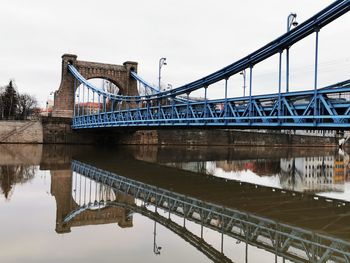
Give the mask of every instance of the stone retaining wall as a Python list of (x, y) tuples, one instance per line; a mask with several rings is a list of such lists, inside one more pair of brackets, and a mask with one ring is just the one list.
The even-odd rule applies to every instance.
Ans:
[(182, 130), (153, 130), (139, 131), (121, 136), (119, 142), (121, 144), (147, 144), (170, 145), (223, 145), (221, 146), (232, 145), (242, 146), (246, 145), (257, 146), (328, 146), (336, 146), (337, 142), (335, 137), (306, 136), (300, 135), (284, 134), (274, 131), (263, 133), (251, 131), (225, 130), (226, 129), (216, 130), (184, 129)]
[(284, 134), (271, 130), (266, 133), (251, 131), (246, 131), (223, 129), (173, 129), (133, 131), (124, 129), (110, 129), (112, 128), (101, 129), (83, 130), (75, 131), (71, 129), (71, 118), (57, 118), (47, 117), (39, 121), (0, 121), (0, 143), (33, 143), (56, 144), (102, 144), (113, 145), (117, 144), (146, 145), (196, 145), (219, 146), (234, 145), (241, 146), (245, 145), (256, 146), (337, 146), (337, 139), (333, 137), (307, 136), (300, 135)]
[(84, 131), (78, 132), (72, 131), (71, 126), (72, 118), (64, 118), (46, 117), (42, 119), (43, 131), (43, 143), (48, 144), (95, 144), (97, 139), (95, 135), (98, 134), (95, 132), (90, 132)]
[(40, 120), (35, 121), (0, 121), (0, 143), (43, 143), (43, 128)]

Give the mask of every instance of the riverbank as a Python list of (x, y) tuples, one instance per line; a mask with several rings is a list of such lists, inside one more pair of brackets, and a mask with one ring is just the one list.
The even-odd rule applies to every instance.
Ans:
[(303, 147), (307, 146), (318, 147), (338, 147), (337, 137), (289, 134), (281, 133), (274, 130), (269, 130), (265, 132), (253, 131), (255, 130), (246, 131), (227, 129), (172, 129), (150, 130), (142, 130), (138, 131), (110, 129), (98, 130), (87, 130), (75, 131), (71, 129), (71, 119), (67, 118), (57, 118), (45, 117), (40, 120), (30, 121), (0, 121), (0, 143), (35, 144), (91, 144), (136, 145), (186, 145), (219, 146), (288, 146)]

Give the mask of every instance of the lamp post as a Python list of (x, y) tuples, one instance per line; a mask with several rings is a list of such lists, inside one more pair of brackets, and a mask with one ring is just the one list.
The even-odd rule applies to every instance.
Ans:
[[(292, 13), (288, 15), (287, 20), (287, 32), (289, 32), (290, 31), (292, 26), (296, 27), (298, 24), (298, 22), (296, 20), (297, 15), (296, 13)], [(286, 92), (289, 92), (289, 47), (287, 47), (286, 50)]]
[(246, 83), (246, 71), (244, 70), (240, 72), (240, 75), (244, 76), (243, 77), (243, 97), (245, 97)]
[(46, 114), (49, 115), (49, 102), (50, 96), (54, 94), (54, 91), (51, 91), (48, 96), (47, 98), (46, 105)]
[(158, 84), (159, 92), (161, 92), (161, 69), (163, 65), (167, 65), (166, 60), (167, 59), (163, 57), (159, 59), (159, 76), (158, 81), (159, 79)]

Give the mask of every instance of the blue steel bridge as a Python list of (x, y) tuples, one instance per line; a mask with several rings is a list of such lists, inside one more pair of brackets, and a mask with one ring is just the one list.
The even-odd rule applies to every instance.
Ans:
[[(185, 128), (185, 127), (232, 128), (248, 129), (252, 128), (297, 129), (333, 129), (344, 130), (349, 128), (350, 122), (350, 80), (340, 80), (336, 84), (325, 87), (318, 87), (318, 75), (319, 39), (322, 29), (350, 10), (350, 0), (338, 0), (333, 3), (296, 27), (259, 49), (237, 61), (207, 76), (179, 87), (165, 91), (160, 91), (158, 87), (154, 87), (137, 74), (137, 69), (131, 67), (128, 78), (138, 82), (138, 86), (146, 90), (145, 95), (133, 94), (115, 94), (97, 87), (87, 80), (72, 62), (66, 66), (74, 80), (74, 108), (72, 129), (81, 129), (119, 127), (129, 127), (135, 129), (142, 129), (168, 127)], [(314, 37), (314, 59), (313, 86), (304, 91), (293, 92), (289, 90), (289, 61), (286, 62), (286, 83), (282, 85), (282, 57), (297, 43), (307, 37)], [(254, 96), (254, 67), (272, 56), (279, 56), (279, 62), (276, 66), (278, 78), (277, 93)], [(248, 83), (248, 95), (243, 97), (228, 98), (229, 78), (243, 71), (247, 71)], [(207, 89), (219, 82), (223, 83), (225, 92), (224, 98), (212, 100), (207, 97)], [(203, 99), (191, 99), (191, 92), (203, 90)]]

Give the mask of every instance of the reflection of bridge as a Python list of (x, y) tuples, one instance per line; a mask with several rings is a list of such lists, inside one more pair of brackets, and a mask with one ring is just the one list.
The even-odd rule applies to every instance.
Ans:
[(209, 258), (215, 262), (233, 262), (226, 257), (201, 238), (198, 237), (184, 227), (180, 226), (169, 218), (165, 218), (156, 212), (150, 211), (145, 204), (141, 205), (131, 204), (126, 202), (114, 201), (104, 201), (104, 202), (95, 203), (97, 204), (92, 203), (73, 211), (64, 220), (64, 224), (68, 224), (72, 221), (82, 213), (89, 209), (94, 209), (102, 205), (106, 207), (111, 208), (124, 209), (131, 212), (135, 212), (147, 217), (152, 220), (166, 227), (178, 235), (183, 239), (188, 242), (202, 252)]
[[(278, 256), (297, 262), (326, 262), (329, 260), (336, 262), (349, 262), (350, 258), (350, 243), (341, 239), (329, 236), (262, 217), (229, 208), (216, 205), (150, 185), (105, 171), (77, 161), (73, 161), (72, 166), (73, 171), (108, 186), (112, 187), (116, 193), (123, 193), (132, 196), (141, 201), (141, 207), (139, 202), (131, 204), (123, 205), (123, 206), (147, 216), (155, 220), (160, 217), (158, 213), (151, 214), (146, 212), (145, 205), (153, 206), (169, 213), (169, 219), (173, 214), (184, 218), (184, 227), (187, 219), (200, 225), (202, 230), (204, 226), (222, 234), (222, 253), (223, 251), (223, 236), (226, 235), (260, 248), (262, 248)], [(73, 218), (74, 213), (79, 214), (79, 207), (76, 211), (67, 216), (64, 220), (67, 222)], [(201, 231), (201, 238), (203, 238), (203, 231)], [(107, 205), (112, 203), (106, 202)]]
[[(200, 79), (171, 90), (160, 92), (159, 88), (154, 88), (137, 75), (137, 63), (131, 62), (125, 62), (123, 66), (78, 61), (75, 55), (63, 55), (62, 80), (59, 91), (55, 93), (55, 104), (54, 113), (73, 116), (73, 129), (119, 127), (131, 127), (139, 129), (154, 127), (209, 127), (222, 128), (229, 127), (246, 128), (250, 127), (254, 128), (330, 128), (345, 129), (349, 127), (350, 109), (350, 102), (346, 95), (350, 93), (350, 81), (345, 81), (320, 89), (318, 85), (318, 39), (321, 29), (350, 10), (350, 0), (338, 0), (297, 27), (261, 48), (226, 67)], [(286, 92), (282, 93), (282, 53), (289, 50), (292, 46), (315, 32), (316, 38), (315, 52), (314, 83), (312, 89), (298, 92), (289, 92), (289, 68), (287, 63), (286, 82)], [(277, 55), (279, 59), (277, 93), (273, 94), (253, 95), (253, 67), (266, 60)], [(237, 98), (228, 98), (229, 78), (245, 70), (249, 70), (249, 96)], [(116, 94), (97, 88), (87, 80), (92, 78), (102, 78), (107, 79), (119, 87), (120, 94)], [(224, 98), (210, 101), (207, 96), (207, 87), (218, 84), (224, 88)], [(203, 100), (194, 100), (190, 99), (191, 92), (202, 90), (204, 94)], [(137, 82), (151, 93), (142, 96), (138, 95)]]
[[(56, 233), (67, 233), (71, 231), (71, 227), (76, 227), (90, 225), (117, 223), (121, 227), (132, 227), (132, 218), (129, 217), (129, 212), (123, 208), (119, 207), (111, 207), (105, 206), (99, 202), (103, 197), (107, 197), (102, 192), (107, 189), (113, 198), (114, 201), (122, 201), (125, 203), (133, 203), (133, 198), (129, 197), (125, 197), (125, 195), (119, 196), (114, 195), (112, 190), (108, 187), (103, 186), (99, 183), (86, 179), (82, 188), (82, 181), (72, 178), (72, 171), (70, 170), (52, 171), (51, 188), (51, 192), (55, 197), (57, 206), (56, 217)], [(74, 210), (80, 209), (80, 213), (76, 214), (74, 218), (67, 223), (64, 223), (64, 219)], [(95, 195), (88, 195), (94, 199), (92, 200), (84, 200), (89, 193), (90, 192), (86, 192), (86, 186), (85, 182), (90, 186), (90, 190), (94, 189)], [(95, 204), (93, 209), (86, 209), (90, 204)], [(74, 185), (78, 180), (80, 184), (78, 188), (76, 184), (73, 190)], [(97, 199), (99, 200), (96, 204)]]

